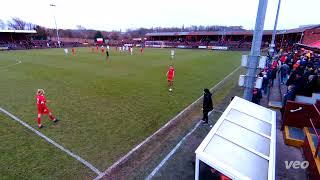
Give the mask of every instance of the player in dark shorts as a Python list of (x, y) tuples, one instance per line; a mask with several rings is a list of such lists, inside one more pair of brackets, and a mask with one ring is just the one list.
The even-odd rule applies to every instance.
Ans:
[(109, 56), (109, 50), (106, 51), (106, 56), (107, 60), (111, 60), (109, 58), (110, 54)]

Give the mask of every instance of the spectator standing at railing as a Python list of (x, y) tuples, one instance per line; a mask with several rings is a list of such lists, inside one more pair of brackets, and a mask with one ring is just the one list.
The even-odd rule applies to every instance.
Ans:
[(278, 69), (277, 71), (277, 66), (273, 66), (272, 64), (271, 71), (271, 87), (273, 87), (274, 81), (276, 78), (277, 73)]
[(277, 68), (279, 64), (277, 60), (273, 60), (272, 65), (273, 67)]
[(294, 85), (296, 94), (303, 94), (306, 82), (305, 81), (299, 72), (297, 73), (296, 74), (296, 78), (294, 79), (293, 84)]
[(285, 63), (287, 58), (287, 56), (286, 55), (282, 55), (280, 59), (281, 63)]
[(308, 96), (312, 96), (312, 94), (316, 89), (318, 77), (316, 75), (312, 74), (313, 75), (309, 75), (307, 81), (305, 88), (305, 92), (304, 92), (305, 94), (304, 95)]
[(294, 62), (293, 69), (295, 72), (298, 68), (300, 64), (300, 60), (298, 60), (295, 64)]
[(286, 59), (286, 63), (289, 67), (289, 75), (292, 69), (293, 71), (293, 63), (294, 65), (293, 60), (294, 59), (290, 58), (292, 59), (288, 58)]
[(296, 53), (292, 52), (287, 54), (286, 62), (289, 61), (291, 61), (293, 58), (295, 54)]
[(307, 80), (308, 80), (309, 76), (314, 75), (315, 75), (315, 73), (313, 69), (313, 67), (309, 66), (308, 65), (305, 69), (303, 76), (304, 79)]
[[(299, 65), (297, 69), (296, 68), (296, 72), (302, 76), (304, 75), (306, 68), (303, 66)], [(307, 79), (306, 77), (305, 80)]]
[(301, 66), (306, 67), (308, 63), (307, 58), (303, 57), (301, 62), (300, 63)]
[(252, 102), (259, 105), (260, 103), (260, 101), (262, 97), (261, 91), (259, 89), (255, 88), (253, 90)]
[(281, 78), (281, 84), (285, 84), (287, 80), (289, 72), (289, 66), (285, 63), (283, 63), (280, 68)]
[(269, 79), (266, 72), (263, 72), (263, 78), (262, 85), (262, 89), (265, 95), (266, 93), (267, 95), (268, 89)]
[(288, 88), (288, 90), (286, 94), (285, 93), (282, 99), (282, 108), (280, 110), (282, 115), (283, 115), (285, 108), (285, 106), (288, 100), (293, 101), (294, 101), (296, 96), (295, 89), (294, 85), (290, 85)]
[(263, 77), (264, 70), (262, 69), (258, 69), (260, 70), (258, 76), (259, 77)]
[(286, 87), (287, 85), (288, 87), (293, 84), (294, 81), (296, 77), (296, 71), (292, 71), (286, 83)]

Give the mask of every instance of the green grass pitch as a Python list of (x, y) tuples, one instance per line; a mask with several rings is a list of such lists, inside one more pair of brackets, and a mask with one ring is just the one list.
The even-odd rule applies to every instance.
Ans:
[[(35, 120), (37, 111), (35, 101), (35, 93), (38, 88), (46, 89), (46, 98), (52, 101), (48, 105), (51, 110), (62, 121), (57, 125), (53, 125), (47, 117), (43, 118), (43, 123), (46, 127), (40, 130), (44, 134), (89, 162), (102, 171), (158, 129), (179, 112), (199, 97), (203, 89), (212, 87), (239, 66), (242, 52), (230, 52), (199, 50), (176, 50), (176, 58), (171, 60), (170, 49), (145, 49), (144, 55), (136, 48), (132, 56), (127, 53), (122, 53), (111, 50), (109, 63), (101, 53), (92, 53), (90, 48), (77, 48), (77, 55), (65, 55), (62, 49), (55, 49), (20, 51), (6, 51), (0, 52), (0, 106), (34, 127), (38, 127)], [(0, 114), (0, 171), (2, 176), (8, 179), (39, 178), (59, 179), (68, 177), (72, 179), (95, 177), (95, 174), (80, 163), (46, 142), (32, 132), (5, 116)], [(173, 92), (168, 92), (166, 77), (167, 68), (172, 63), (175, 68), (175, 79)], [(20, 60), (21, 64), (10, 66)]]

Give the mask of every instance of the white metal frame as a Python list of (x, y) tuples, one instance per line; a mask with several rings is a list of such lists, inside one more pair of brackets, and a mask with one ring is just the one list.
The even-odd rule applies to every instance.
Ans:
[[(268, 160), (269, 164), (268, 165), (268, 180), (275, 180), (275, 163), (276, 153), (275, 155), (276, 147), (276, 113), (273, 111), (258, 105), (252, 103), (253, 106), (258, 106), (266, 111), (270, 112), (272, 118), (270, 122), (256, 117), (240, 110), (236, 108), (236, 105), (239, 105), (240, 101), (247, 101), (238, 97), (235, 97), (223, 113), (219, 119), (203, 141), (199, 146), (195, 152), (196, 154), (195, 179), (198, 180), (199, 178), (199, 162), (200, 160), (208, 165), (232, 179), (241, 179), (246, 180), (251, 178), (248, 177), (234, 169), (234, 168), (227, 165), (214, 158), (205, 152), (204, 152), (206, 148), (209, 144), (214, 135), (224, 138), (217, 132), (220, 127), (224, 121), (228, 121), (259, 135), (271, 140), (270, 141), (270, 148), (269, 157), (253, 149), (240, 144), (236, 142), (236, 145), (264, 159)], [(246, 127), (244, 127), (245, 125), (238, 124), (231, 120), (227, 116), (232, 109), (236, 110), (247, 115), (249, 115), (255, 118), (271, 125), (271, 136), (266, 135), (253, 129)], [(232, 143), (235, 143), (228, 139), (226, 139)]]
[(38, 32), (35, 30), (0, 30), (0, 33), (27, 33), (34, 34)]

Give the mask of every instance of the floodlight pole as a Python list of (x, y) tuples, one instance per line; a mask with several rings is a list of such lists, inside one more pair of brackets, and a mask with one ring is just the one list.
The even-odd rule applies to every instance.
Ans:
[(254, 85), (256, 78), (256, 72), (259, 59), (260, 55), (261, 42), (263, 34), (265, 17), (267, 6), (268, 0), (259, 0), (259, 2), (256, 20), (255, 29), (252, 42), (251, 52), (249, 58), (248, 69), (246, 78), (245, 87), (243, 98), (249, 101), (253, 100), (252, 99), (252, 96)]
[[(59, 34), (58, 30), (57, 25), (55, 14), (55, 11), (54, 14), (54, 18), (56, 29), (56, 34), (58, 42), (59, 49), (61, 47), (60, 42)], [(51, 7), (56, 7), (56, 5), (54, 4), (50, 4)]]
[(284, 33), (287, 31), (285, 30), (286, 31), (282, 32), (282, 38), (280, 47), (284, 46), (283, 45), (284, 37)]
[(273, 31), (272, 38), (269, 51), (273, 58), (274, 55), (274, 51), (275, 43), (276, 32), (278, 20), (279, 13), (281, 2), (281, 0), (279, 0), (278, 3), (277, 11), (276, 16), (274, 27)]
[(302, 44), (302, 40), (303, 40), (304, 33), (302, 31), (300, 38), (299, 43)]

